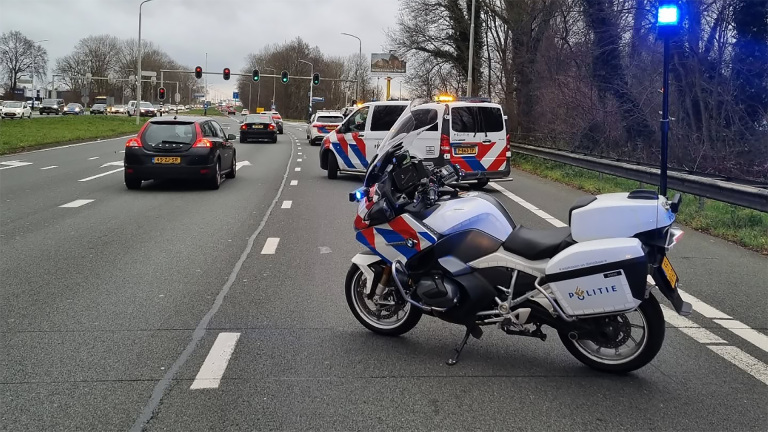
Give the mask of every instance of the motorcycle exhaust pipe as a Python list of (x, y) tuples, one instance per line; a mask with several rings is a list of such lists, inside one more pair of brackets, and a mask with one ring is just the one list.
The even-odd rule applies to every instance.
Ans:
[(444, 308), (439, 308), (427, 306), (420, 303), (416, 301), (411, 299), (405, 292), (400, 282), (397, 272), (397, 266), (403, 264), (398, 260), (394, 260), (391, 266), (392, 270), (392, 276), (397, 287), (402, 297), (411, 304), (427, 312), (444, 312), (448, 309)]

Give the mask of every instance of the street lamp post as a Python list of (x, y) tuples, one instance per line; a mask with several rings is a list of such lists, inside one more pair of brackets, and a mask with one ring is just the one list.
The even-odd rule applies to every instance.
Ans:
[(270, 70), (272, 71), (273, 79), (273, 94), (272, 96), (270, 110), (272, 110), (272, 106), (274, 106), (275, 102), (275, 91), (276, 87), (275, 86), (276, 82), (276, 78), (275, 73), (276, 75), (276, 69), (269, 67), (264, 66), (265, 71), (266, 70)]
[(141, 11), (144, 4), (153, 0), (145, 0), (140, 3), (139, 11), (138, 26), (138, 54), (137, 77), (137, 100), (136, 121), (136, 125), (139, 125), (140, 121), (140, 115), (139, 115), (141, 103), (142, 89), (142, 70), (141, 66), (142, 60), (141, 33)]
[(657, 36), (663, 39), (664, 47), (663, 55), (662, 116), (660, 123), (661, 129), (661, 150), (660, 173), (660, 182), (659, 193), (663, 196), (667, 195), (668, 142), (669, 124), (669, 74), (671, 51), (671, 39), (678, 34), (680, 28), (679, 21), (680, 12), (677, 2), (673, 0), (661, 0), (658, 7), (657, 20)]
[[(35, 73), (37, 56), (34, 56), (32, 76), (32, 110), (34, 110), (34, 106), (36, 98), (35, 87)], [(45, 39), (38, 41), (34, 42), (34, 46), (42, 42), (47, 42), (48, 40), (49, 39)]]
[(468, 70), (467, 83), (467, 87), (466, 96), (470, 97), (472, 96), (473, 74), (473, 67), (474, 45), (475, 24), (475, 20), (476, 0), (472, 0), (471, 15), (470, 35), (469, 48)]
[(360, 63), (362, 56), (362, 46), (361, 39), (357, 36), (347, 33), (342, 32), (341, 34), (344, 35), (355, 38), (359, 41), (359, 55), (358, 60), (356, 63), (356, 83), (355, 98), (356, 102), (359, 102), (359, 96), (360, 74), (359, 70), (360, 68)]
[[(310, 83), (309, 84), (310, 88), (309, 93), (309, 112), (308, 116), (310, 119), (312, 114), (313, 90), (313, 84), (314, 86), (312, 79), (310, 79)], [(314, 77), (314, 67), (312, 63), (304, 60), (299, 59), (299, 62), (305, 63), (310, 65), (311, 69), (310, 77)]]

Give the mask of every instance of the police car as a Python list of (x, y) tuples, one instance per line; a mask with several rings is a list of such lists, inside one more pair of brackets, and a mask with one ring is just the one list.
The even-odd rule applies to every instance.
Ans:
[(319, 111), (312, 116), (308, 125), (307, 126), (307, 138), (311, 146), (312, 145), (319, 145), (323, 138), (342, 124), (344, 118), (340, 112), (334, 111)]
[[(435, 110), (440, 121), (431, 128), (421, 133), (408, 149), (411, 153), (438, 166), (456, 164), (467, 173), (470, 186), (480, 188), (486, 186), (490, 180), (508, 177), (510, 173), (508, 139), (506, 129), (506, 117), (501, 106), (483, 97), (463, 100), (429, 103), (416, 106), (413, 110)], [(328, 179), (336, 179), (339, 172), (360, 174), (365, 172), (379, 144), (394, 123), (407, 107), (408, 101), (368, 102), (348, 116), (342, 125), (324, 139), (321, 147), (320, 160), (321, 169), (326, 170)]]

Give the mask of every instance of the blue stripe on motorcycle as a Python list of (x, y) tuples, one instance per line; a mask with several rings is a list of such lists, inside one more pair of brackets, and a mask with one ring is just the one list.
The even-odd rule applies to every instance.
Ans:
[[(405, 238), (396, 231), (382, 228), (374, 228), (378, 234), (382, 236), (386, 243), (391, 243), (404, 242)], [(393, 248), (407, 259), (414, 255), (416, 252), (416, 250), (411, 248), (404, 244), (402, 245), (387, 245)]]
[(332, 146), (335, 153), (339, 156), (346, 166), (351, 169), (355, 169), (356, 167), (347, 154), (343, 150), (338, 142), (332, 142)]
[(427, 240), (431, 243), (433, 244), (436, 243), (437, 239), (431, 233), (427, 232), (418, 232), (419, 235), (423, 238)]
[(362, 233), (361, 231), (358, 231), (356, 235), (356, 240), (365, 246), (370, 250), (381, 258), (387, 263), (391, 263), (392, 262), (378, 252), (373, 245), (371, 245)]
[(357, 144), (351, 144), (350, 142), (349, 147), (354, 153), (366, 169), (368, 168), (368, 162), (366, 158), (362, 153)]

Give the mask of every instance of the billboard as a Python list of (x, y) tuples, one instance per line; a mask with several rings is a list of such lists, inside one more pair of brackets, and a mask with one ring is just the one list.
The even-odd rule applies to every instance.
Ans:
[(400, 59), (397, 55), (389, 53), (373, 53), (371, 56), (371, 74), (398, 75), (406, 74), (406, 61)]

